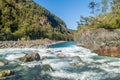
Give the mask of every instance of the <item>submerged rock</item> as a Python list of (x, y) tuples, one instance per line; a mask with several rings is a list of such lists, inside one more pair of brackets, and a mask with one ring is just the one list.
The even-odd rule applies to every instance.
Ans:
[(59, 50), (55, 52), (59, 53), (57, 52), (62, 52), (62, 50)]
[(66, 56), (62, 53), (59, 53), (55, 56), (58, 58), (64, 58)]
[(82, 59), (78, 56), (74, 56), (73, 58), (74, 60), (82, 62)]
[(31, 53), (27, 54), (23, 57), (19, 58), (20, 61), (25, 62), (38, 61), (40, 60), (40, 55), (37, 53)]
[(42, 56), (42, 59), (47, 59), (49, 57), (45, 56)]
[(0, 66), (4, 66), (9, 63), (8, 62), (8, 61), (4, 59), (2, 60), (0, 60)]
[(82, 63), (75, 63), (72, 62), (68, 63), (72, 66), (74, 66), (79, 67), (77, 66), (82, 67), (86, 65)]
[(0, 77), (4, 77), (9, 76), (12, 74), (12, 71), (8, 70), (3, 70), (5, 71), (0, 71)]
[(46, 72), (50, 72), (54, 70), (53, 69), (49, 64), (44, 64), (46, 65), (42, 65), (41, 72), (40, 76), (41, 75), (43, 77), (47, 77), (46, 74)]
[(54, 54), (51, 50), (47, 50), (47, 52), (45, 53)]
[(47, 71), (53, 71), (52, 67), (48, 64), (46, 64), (42, 66), (42, 70), (46, 72)]
[(6, 64), (4, 62), (0, 61), (0, 66), (4, 66)]

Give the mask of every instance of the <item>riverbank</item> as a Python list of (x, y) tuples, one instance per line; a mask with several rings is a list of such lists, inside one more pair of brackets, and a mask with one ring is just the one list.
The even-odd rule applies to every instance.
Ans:
[(50, 45), (61, 43), (66, 42), (64, 41), (57, 41), (46, 39), (39, 39), (41, 40), (37, 40), (23, 41), (0, 41), (0, 47), (1, 49), (6, 48), (44, 48), (49, 46)]

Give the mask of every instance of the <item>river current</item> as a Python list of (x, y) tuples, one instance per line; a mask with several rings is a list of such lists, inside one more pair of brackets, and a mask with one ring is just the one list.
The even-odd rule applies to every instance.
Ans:
[[(40, 57), (46, 57), (46, 59), (42, 59), (41, 61), (36, 62), (22, 63), (18, 63), (21, 65), (26, 66), (32, 68), (30, 67), (34, 67), (37, 65), (45, 64), (49, 64), (53, 69), (53, 71), (52, 72), (48, 72), (47, 74), (52, 77), (56, 80), (120, 80), (120, 58), (110, 57), (104, 56), (100, 56), (94, 53), (93, 53), (88, 49), (81, 47), (76, 46), (74, 42), (67, 42), (63, 43), (52, 45), (47, 48), (40, 49), (24, 48), (25, 49), (14, 48), (0, 49), (0, 59), (6, 59), (12, 64), (16, 64), (16, 59), (21, 57), (25, 55), (27, 53), (31, 52), (35, 52), (39, 53)], [(29, 77), (32, 77), (30, 73), (30, 72), (27, 71), (23, 74), (27, 74), (15, 79), (22, 80), (34, 80)], [(37, 76), (37, 70), (35, 71), (36, 68), (35, 67), (33, 71), (35, 76), (36, 74)], [(4, 68), (2, 67), (0, 67), (0, 70), (8, 68), (8, 70), (10, 66), (8, 66)], [(11, 68), (18, 70), (18, 68)], [(48, 78), (46, 79), (42, 79), (45, 80), (49, 80)], [(22, 77), (26, 77), (27, 78), (20, 78)], [(27, 75), (30, 74), (30, 75), (29, 76), (25, 76)]]

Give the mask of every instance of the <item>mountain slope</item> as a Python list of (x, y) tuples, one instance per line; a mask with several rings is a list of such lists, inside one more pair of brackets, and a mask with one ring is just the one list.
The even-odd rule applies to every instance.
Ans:
[(70, 32), (67, 28), (65, 23), (60, 19), (53, 14), (49, 12), (49, 11), (42, 7), (38, 5), (34, 2), (31, 0), (0, 0), (0, 40), (11, 40), (26, 39), (34, 39), (47, 38), (57, 40), (69, 40), (73, 38), (71, 38), (71, 34)]

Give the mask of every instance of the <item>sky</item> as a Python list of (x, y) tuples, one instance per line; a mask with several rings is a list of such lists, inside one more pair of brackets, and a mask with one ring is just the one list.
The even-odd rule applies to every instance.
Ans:
[(80, 19), (81, 14), (83, 16), (87, 16), (91, 15), (90, 12), (90, 8), (89, 10), (88, 5), (90, 1), (95, 1), (93, 0), (34, 0), (36, 3), (44, 7), (52, 13), (54, 14), (64, 21), (69, 29), (73, 29), (76, 30), (77, 28), (77, 21), (81, 20)]

